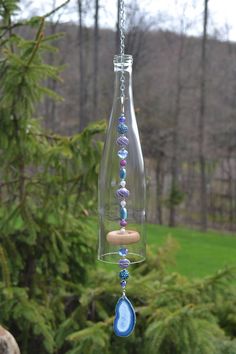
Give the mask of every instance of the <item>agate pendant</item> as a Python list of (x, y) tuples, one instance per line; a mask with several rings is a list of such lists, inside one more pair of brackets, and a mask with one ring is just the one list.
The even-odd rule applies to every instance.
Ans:
[(115, 334), (120, 337), (126, 337), (130, 335), (133, 331), (136, 323), (136, 317), (134, 309), (131, 303), (126, 296), (123, 296), (118, 300), (115, 311), (114, 330)]

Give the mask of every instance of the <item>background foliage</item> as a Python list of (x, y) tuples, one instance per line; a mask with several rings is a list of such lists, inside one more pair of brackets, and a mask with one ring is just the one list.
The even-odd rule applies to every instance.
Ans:
[[(123, 340), (114, 336), (112, 326), (114, 305), (120, 293), (114, 272), (98, 268), (95, 263), (95, 242), (94, 221), (89, 217), (95, 208), (98, 165), (101, 152), (101, 143), (94, 136), (104, 131), (104, 123), (92, 124), (79, 134), (68, 137), (54, 134), (42, 128), (41, 118), (36, 116), (37, 105), (45, 95), (61, 100), (57, 94), (44, 85), (47, 78), (60, 79), (61, 68), (45, 64), (45, 53), (54, 53), (56, 49), (50, 43), (61, 35), (45, 36), (44, 28), (47, 15), (30, 19), (21, 23), (12, 22), (12, 17), (17, 10), (18, 2), (13, 0), (0, 1), (1, 24), (0, 29), (0, 77), (1, 81), (0, 98), (0, 257), (1, 270), (0, 291), (0, 322), (15, 335), (23, 354), (35, 353), (100, 354), (153, 353), (158, 354), (232, 354), (236, 353), (235, 333), (236, 315), (235, 287), (230, 284), (236, 274), (235, 268), (224, 269), (212, 276), (196, 281), (190, 281), (176, 273), (166, 274), (166, 265), (173, 261), (176, 244), (170, 238), (156, 255), (149, 254), (148, 262), (137, 267), (132, 271), (133, 277), (129, 285), (129, 295), (136, 307), (138, 320), (135, 334)], [(34, 37), (26, 38), (13, 31), (17, 26), (30, 27)]]

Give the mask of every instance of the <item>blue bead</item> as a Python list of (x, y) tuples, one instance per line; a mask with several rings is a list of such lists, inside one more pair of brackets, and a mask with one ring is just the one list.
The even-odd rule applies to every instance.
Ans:
[(118, 154), (119, 158), (124, 159), (128, 156), (128, 151), (124, 149), (122, 149), (118, 151)]
[(122, 220), (126, 220), (128, 215), (127, 213), (127, 209), (125, 208), (120, 208), (120, 217)]
[(119, 253), (120, 256), (126, 256), (128, 253), (128, 249), (126, 248), (121, 248), (118, 253)]
[(120, 177), (121, 179), (125, 179), (126, 177), (126, 169), (122, 168), (121, 170), (120, 168)]
[(128, 270), (124, 269), (120, 271), (119, 276), (121, 280), (127, 280), (129, 278), (129, 274)]
[(119, 133), (121, 134), (125, 134), (128, 130), (127, 124), (126, 126), (124, 123), (120, 123), (117, 128)]
[(121, 287), (124, 288), (126, 287), (127, 282), (124, 280), (123, 279), (120, 283)]
[(126, 119), (125, 116), (120, 116), (119, 118), (119, 122), (122, 123), (124, 123)]
[(135, 327), (136, 321), (136, 317), (134, 309), (131, 303), (126, 296), (125, 297), (121, 297), (118, 301), (115, 311), (115, 318), (113, 327), (114, 329), (115, 334), (120, 337), (126, 337), (130, 335), (133, 331)]

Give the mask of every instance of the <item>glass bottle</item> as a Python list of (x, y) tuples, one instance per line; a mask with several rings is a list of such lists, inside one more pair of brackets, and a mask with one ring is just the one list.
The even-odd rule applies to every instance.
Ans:
[[(118, 264), (120, 257), (120, 250), (128, 249), (129, 260), (131, 264), (141, 262), (145, 259), (146, 249), (145, 214), (145, 207), (146, 189), (144, 164), (133, 103), (132, 82), (132, 65), (133, 59), (131, 55), (115, 55), (114, 60), (115, 84), (114, 100), (108, 127), (100, 168), (98, 188), (99, 236), (98, 259), (105, 262), (114, 263)], [(122, 191), (125, 189), (129, 191), (129, 195), (122, 199)], [(126, 126), (128, 130), (123, 132), (120, 126)], [(119, 143), (123, 141), (123, 145), (116, 144), (119, 137)]]

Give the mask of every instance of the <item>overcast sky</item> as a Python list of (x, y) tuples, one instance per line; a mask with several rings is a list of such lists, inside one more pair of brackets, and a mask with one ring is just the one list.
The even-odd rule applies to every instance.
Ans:
[[(169, 20), (162, 23), (163, 27), (171, 29), (178, 29), (181, 18), (185, 7), (185, 14), (188, 20), (192, 24), (188, 31), (189, 34), (198, 35), (201, 30), (201, 26), (203, 7), (203, 0), (136, 0), (142, 10), (147, 12), (147, 15), (155, 19), (166, 16)], [(236, 0), (209, 0), (209, 10), (210, 14), (209, 31), (216, 34), (221, 38), (236, 41)], [(116, 19), (116, 8), (117, 0), (100, 0), (101, 7), (100, 16), (100, 25), (103, 27), (115, 27)], [(38, 0), (36, 1), (22, 1), (22, 3), (28, 4), (24, 8), (26, 14), (29, 12), (36, 14), (42, 14), (43, 11), (47, 11), (52, 8), (54, 1), (59, 5), (65, 1), (59, 0)], [(76, 6), (77, 0), (71, 0), (70, 4), (63, 11), (62, 20), (77, 20)], [(125, 4), (132, 2), (132, 0), (125, 0)], [(86, 21), (92, 21), (92, 17)], [(94, 0), (91, 0), (91, 4), (93, 4)]]

